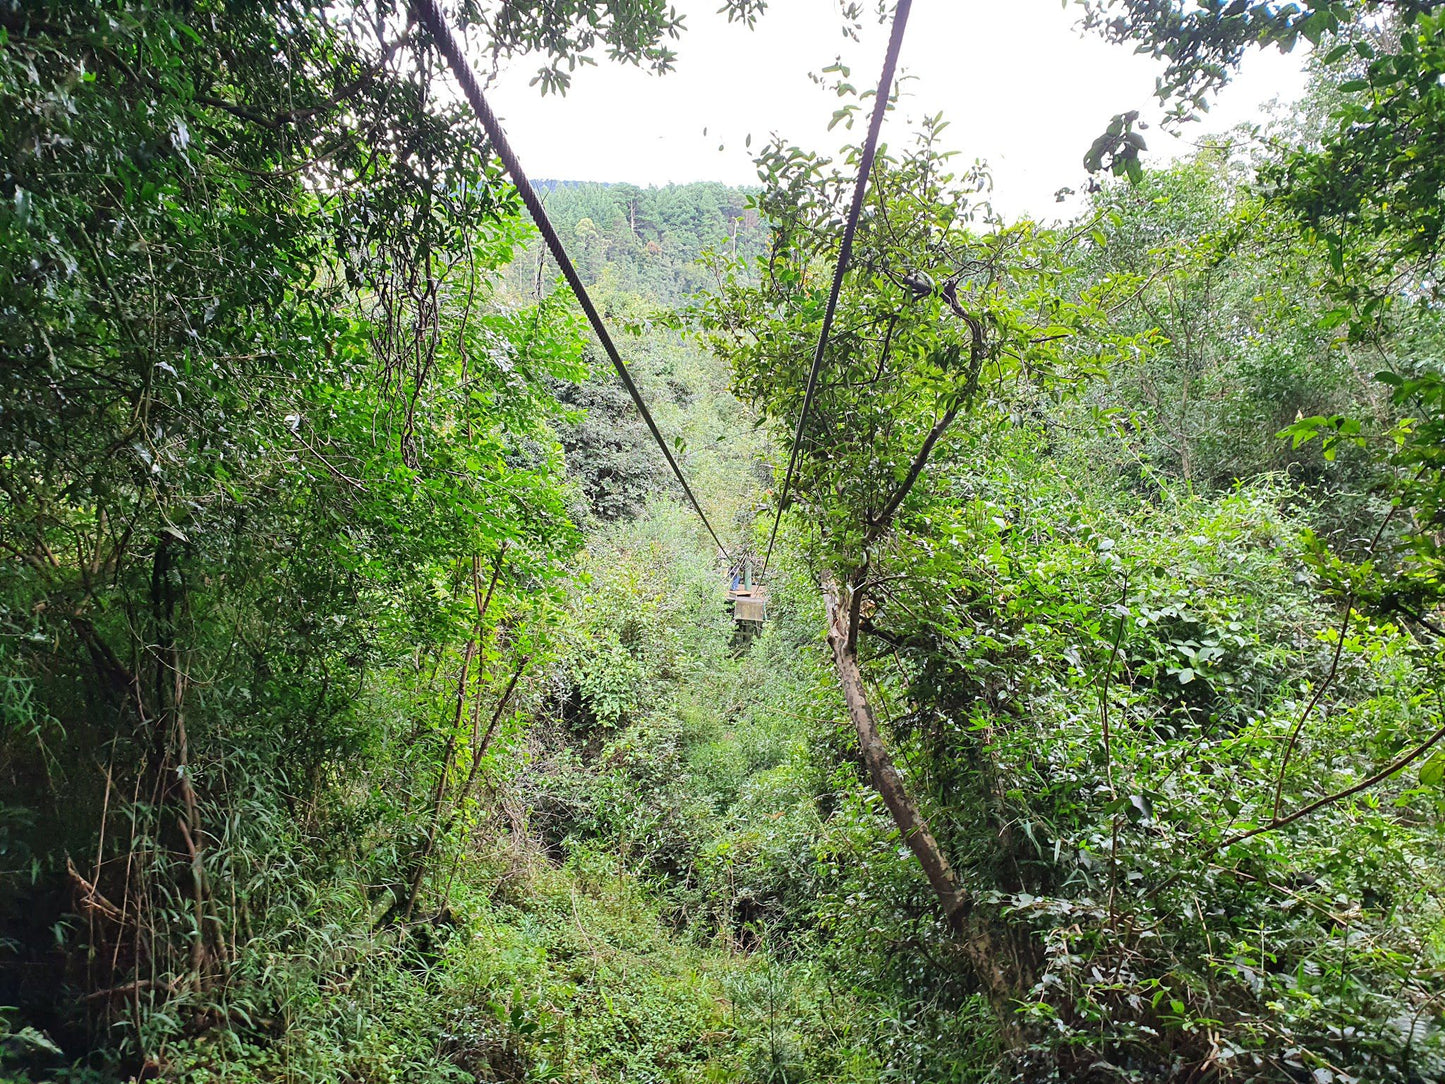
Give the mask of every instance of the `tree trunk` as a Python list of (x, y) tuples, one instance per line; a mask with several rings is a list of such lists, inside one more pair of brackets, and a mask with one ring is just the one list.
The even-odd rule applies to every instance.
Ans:
[(850, 646), (848, 611), (836, 583), (830, 580), (825, 585), (829, 624), (828, 638), (850, 716), (855, 726), (861, 752), (874, 787), (881, 796), (902, 836), (922, 868), (949, 923), (958, 929), (967, 906), (967, 895), (960, 889), (950, 864), (910, 796), (877, 727), (875, 715), (868, 700), (855, 647)]
[(883, 799), (898, 830), (921, 867), (950, 926), (958, 936), (961, 950), (1004, 1024), (1005, 1041), (1017, 1047), (1023, 1036), (1013, 1018), (1014, 1004), (1027, 988), (1027, 978), (1007, 935), (974, 910), (968, 893), (961, 887), (946, 856), (909, 793), (881, 735), (864, 684), (856, 648), (856, 635), (849, 635), (853, 609), (834, 578), (825, 577), (824, 588), (829, 626), (828, 637), (845, 700), (873, 786)]

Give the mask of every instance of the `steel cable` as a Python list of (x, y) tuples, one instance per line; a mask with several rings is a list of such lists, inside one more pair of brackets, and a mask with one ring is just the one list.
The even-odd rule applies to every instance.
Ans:
[(860, 167), (828, 302), (803, 401), (762, 569), (766, 573), (781, 519), (793, 478), (806, 422), (814, 400), (823, 360), (832, 328), (844, 278), (850, 263), (854, 239), (875, 157), (883, 120), (886, 113), (906, 25), (911, 9), (911, 0), (899, 0), (895, 13), (886, 57), (875, 100)]
[(510, 176), (562, 273), (581, 305), (594, 332), (688, 498), (725, 560), (731, 562), (731, 558), (705, 513), (664, 438), (546, 213), (544, 208), (488, 103), (473, 71), (436, 0), (411, 0), (411, 8), (430, 34), (451, 68), (474, 112), (486, 131), (494, 149)]

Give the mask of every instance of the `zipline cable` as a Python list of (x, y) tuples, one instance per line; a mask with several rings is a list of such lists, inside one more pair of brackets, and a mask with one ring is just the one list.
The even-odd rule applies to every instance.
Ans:
[(495, 115), (488, 104), (474, 73), (436, 0), (411, 0), (411, 8), (430, 34), (452, 70), (474, 112), (486, 131), (495, 151), (505, 167), (567, 282), (575, 294), (604, 350), (691, 503), (725, 560), (731, 563), (731, 558), (705, 513), (665, 440), (565, 249)]
[(866, 141), (829, 298), (802, 405), (762, 569), (766, 573), (794, 474), (806, 422), (814, 400), (822, 364), (833, 324), (844, 278), (850, 263), (854, 239), (875, 158), (883, 120), (885, 116), (908, 18), (911, 10), (911, 0), (898, 0), (886, 57), (876, 96)]

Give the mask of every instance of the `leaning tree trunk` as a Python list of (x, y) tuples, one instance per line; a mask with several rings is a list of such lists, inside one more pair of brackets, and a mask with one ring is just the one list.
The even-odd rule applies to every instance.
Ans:
[(958, 930), (968, 903), (948, 860), (910, 796), (877, 727), (876, 719), (866, 692), (856, 650), (848, 631), (849, 609), (844, 603), (836, 583), (829, 581), (825, 585), (829, 624), (828, 637), (848, 710), (856, 729), (860, 749), (874, 787), (881, 796), (902, 836), (919, 863), (950, 925)]
[(948, 859), (906, 787), (879, 730), (864, 683), (857, 653), (854, 610), (835, 579), (828, 577), (823, 581), (829, 626), (828, 637), (846, 703), (872, 784), (886, 805), (899, 832), (922, 869), (951, 928), (958, 937), (963, 954), (1005, 1026), (1005, 1040), (1016, 1047), (1023, 1038), (1014, 1021), (1013, 1005), (1027, 990), (1027, 978), (1003, 931), (972, 907), (971, 896), (960, 885)]

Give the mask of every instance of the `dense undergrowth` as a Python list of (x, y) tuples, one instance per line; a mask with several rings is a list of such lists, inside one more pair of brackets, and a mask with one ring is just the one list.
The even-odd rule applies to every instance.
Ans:
[[(401, 10), (256, 3), (0, 6), (0, 549), (0, 1080), (23, 1082), (597, 1081), (674, 1082), (1311, 1081), (1445, 1081), (1445, 767), (1440, 622), (1441, 317), (1425, 213), (1362, 241), (1323, 192), (1297, 198), (1338, 122), (1356, 134), (1428, 121), (1436, 90), (1372, 98), (1381, 127), (1330, 63), (1382, 82), (1436, 57), (1437, 18), (1350, 24), (1351, 5), (1330, 4), (1324, 29), (1262, 4), (1191, 27), (1226, 66), (1235, 31), (1335, 33), (1303, 115), (1276, 123), (1277, 145), (1221, 144), (1165, 169), (1142, 170), (1126, 117), (1096, 147), (1130, 181), (1101, 185), (1078, 220), (1058, 228), (993, 220), (982, 167), (949, 177), (939, 117), (898, 138), (879, 166), (769, 578), (769, 621), (737, 625), (722, 599), (729, 569), (683, 501), (463, 115), (432, 87), (441, 73)], [(763, 553), (827, 286), (850, 166), (775, 142), (759, 152), (759, 189), (548, 184), (548, 203), (736, 564)], [(471, 12), (501, 54), (542, 48), (554, 83), (598, 46), (663, 68), (667, 16), (639, 3), (576, 25), (550, 7), (532, 24), (485, 3)], [(896, 776), (955, 880), (943, 897), (903, 834), (838, 680), (850, 658)], [(1108, 35), (1146, 34), (1153, 7), (1128, 4)], [(842, 625), (823, 597), (841, 583), (852, 610)], [(1420, 149), (1390, 169), (1427, 169)]]

